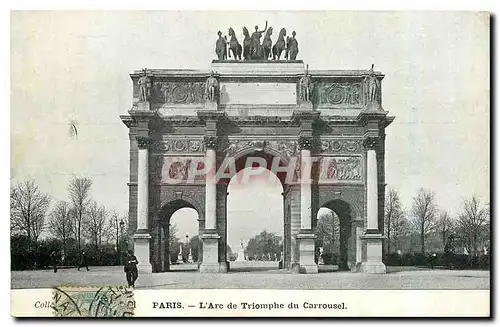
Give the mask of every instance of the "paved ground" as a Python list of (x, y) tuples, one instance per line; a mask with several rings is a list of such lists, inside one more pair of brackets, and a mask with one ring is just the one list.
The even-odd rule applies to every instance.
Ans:
[[(403, 270), (393, 266), (388, 268), (389, 273), (384, 275), (370, 275), (347, 272), (329, 272), (312, 275), (293, 274), (287, 271), (277, 269), (275, 262), (257, 262), (258, 267), (246, 265), (238, 265), (228, 274), (201, 274), (195, 271), (196, 265), (176, 266), (177, 271), (144, 275), (140, 275), (136, 285), (137, 289), (229, 289), (233, 288), (252, 289), (490, 289), (490, 271), (427, 270), (429, 269)], [(56, 273), (50, 270), (26, 271), (13, 271), (11, 275), (11, 288), (48, 288), (64, 284), (81, 285), (115, 285), (126, 284), (122, 267), (90, 267), (90, 271), (78, 271), (74, 268), (60, 270)]]

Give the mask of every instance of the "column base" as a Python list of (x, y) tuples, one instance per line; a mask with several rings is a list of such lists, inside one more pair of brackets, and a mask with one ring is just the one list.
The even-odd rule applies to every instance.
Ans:
[(218, 262), (218, 241), (220, 237), (215, 231), (210, 231), (200, 236), (203, 242), (203, 260), (199, 268), (199, 272), (204, 273), (218, 273), (222, 272), (224, 273), (228, 271), (226, 262)]
[(318, 269), (317, 265), (315, 261), (315, 242), (316, 236), (312, 233), (302, 233), (295, 236), (299, 242), (299, 259), (300, 265), (299, 272), (304, 274), (309, 274), (318, 273)]
[(140, 111), (149, 111), (150, 109), (150, 103), (148, 102), (138, 102), (137, 105), (137, 110)]
[(377, 274), (386, 274), (386, 267), (382, 260), (382, 245), (383, 235), (376, 233), (364, 233), (363, 238), (366, 242), (366, 261), (362, 262), (360, 267), (360, 271), (364, 273)]
[(213, 111), (217, 111), (218, 110), (218, 106), (217, 102), (213, 101), (206, 101), (204, 107), (205, 110)]
[(302, 110), (313, 110), (313, 106), (311, 102), (303, 102), (299, 104), (299, 109)]
[(151, 236), (146, 232), (141, 232), (133, 235), (134, 245), (134, 253), (139, 263), (137, 266), (139, 273), (146, 274), (152, 274), (152, 266), (150, 262), (150, 242)]

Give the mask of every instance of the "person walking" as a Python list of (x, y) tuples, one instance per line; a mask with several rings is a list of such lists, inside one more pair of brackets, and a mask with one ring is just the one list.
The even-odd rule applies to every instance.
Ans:
[(78, 267), (78, 271), (80, 271), (80, 268), (85, 267), (87, 271), (89, 271), (87, 259), (85, 251), (82, 251), (80, 258), (80, 262)]
[(125, 262), (124, 269), (125, 274), (126, 272), (126, 277), (128, 284), (129, 287), (135, 287), (135, 281), (137, 280), (138, 276), (138, 271), (137, 267), (138, 261), (132, 250), (128, 250), (128, 255)]
[(54, 273), (57, 273), (57, 256), (55, 251), (52, 251), (50, 255), (51, 263), (52, 264)]

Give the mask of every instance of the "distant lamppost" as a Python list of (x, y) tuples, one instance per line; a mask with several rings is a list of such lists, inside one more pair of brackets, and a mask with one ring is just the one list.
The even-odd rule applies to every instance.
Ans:
[[(119, 264), (121, 264), (121, 248), (119, 242), (118, 229), (117, 231), (117, 245), (118, 250)], [(124, 224), (123, 220), (120, 220), (119, 227), (120, 225), (120, 234), (123, 239), (123, 234)]]

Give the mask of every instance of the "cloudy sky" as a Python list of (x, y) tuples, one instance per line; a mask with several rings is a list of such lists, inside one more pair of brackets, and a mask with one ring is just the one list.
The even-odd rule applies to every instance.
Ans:
[[(67, 183), (72, 176), (88, 176), (93, 179), (92, 198), (124, 214), (128, 206), (128, 131), (118, 117), (131, 108), (132, 84), (128, 74), (139, 68), (176, 68), (209, 69), (218, 32), (233, 27), (239, 34), (242, 26), (263, 26), (266, 20), (275, 30), (285, 26), (288, 31), (296, 30), (300, 51), (298, 56), (313, 69), (368, 69), (372, 63), (386, 75), (383, 84), (383, 107), (397, 118), (387, 130), (386, 179), (389, 186), (400, 191), (404, 206), (409, 207), (418, 187), (432, 188), (440, 208), (454, 214), (459, 211), (463, 197), (475, 194), (484, 202), (489, 202), (490, 119), (489, 112), (489, 17), (484, 14), (449, 12), (394, 13), (387, 12), (136, 12), (14, 12), (11, 16), (11, 174), (13, 183), (32, 177), (56, 200), (67, 199)], [(229, 208), (230, 246), (237, 246), (240, 238), (246, 239), (263, 229), (282, 232), (281, 187), (253, 184), (244, 190), (230, 191)], [(181, 235), (196, 233), (195, 214), (186, 210), (176, 215)], [(69, 121), (75, 121), (79, 132), (77, 140), (69, 136)], [(242, 226), (259, 226), (255, 231)]]

